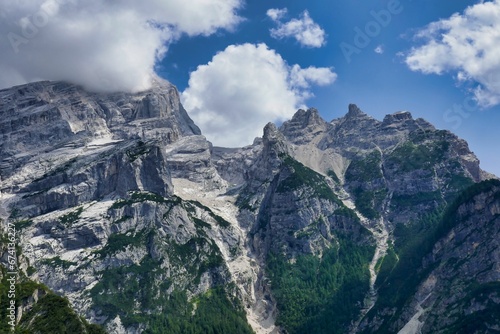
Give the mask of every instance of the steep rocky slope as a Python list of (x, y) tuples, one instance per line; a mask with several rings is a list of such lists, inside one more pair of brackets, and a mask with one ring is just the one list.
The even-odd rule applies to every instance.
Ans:
[[(487, 223), (494, 206), (473, 205), (468, 214), (452, 215), (459, 206), (454, 201), (465, 188), (492, 177), (480, 169), (479, 162), (463, 140), (403, 111), (375, 120), (352, 104), (344, 117), (326, 123), (315, 109), (300, 110), (279, 128), (270, 123), (264, 128), (263, 136), (247, 147), (232, 149), (212, 147), (181, 106), (176, 88), (158, 78), (151, 90), (135, 94), (93, 94), (67, 83), (41, 82), (0, 91), (0, 181), (0, 215), (4, 223), (15, 223), (19, 233), (19, 270), (32, 280), (39, 281), (58, 294), (66, 296), (77, 313), (93, 323), (102, 324), (109, 333), (203, 333), (212, 330), (222, 333), (311, 333), (384, 332), (441, 331), (448, 325), (461, 327), (459, 320), (443, 321), (462, 312), (486, 314), (490, 330), (499, 322), (493, 315), (498, 300), (492, 292), (498, 279), (498, 260), (494, 240), (499, 231)], [(447, 248), (449, 240), (473, 242), (474, 255), (450, 261), (458, 250)], [(445, 218), (460, 221), (445, 233), (438, 229), (449, 224)], [(479, 286), (464, 281), (467, 275), (478, 276)], [(448, 289), (464, 291), (451, 301)], [(472, 230), (470, 216), (483, 222)], [(474, 300), (466, 296), (477, 288)], [(458, 282), (449, 282), (448, 277), (459, 277)]]
[[(20, 268), (33, 279), (43, 282), (56, 293), (67, 296), (74, 308), (92, 322), (104, 324), (109, 332), (122, 333), (199, 330), (210, 319), (210, 325), (240, 332), (251, 332), (234, 285), (223, 255), (238, 256), (242, 242), (236, 227), (198, 202), (185, 200), (174, 195), (172, 175), (206, 183), (207, 189), (222, 182), (210, 165), (210, 146), (182, 108), (176, 89), (168, 83), (158, 80), (150, 91), (136, 94), (92, 94), (70, 84), (45, 82), (16, 87), (0, 92), (2, 120), (1, 183), (1, 213), (3, 221), (15, 224), (19, 232)], [(213, 304), (226, 313), (223, 319), (214, 313)]]
[[(467, 143), (448, 131), (438, 130), (422, 119), (414, 120), (409, 112), (399, 112), (385, 117), (383, 121), (376, 121), (351, 104), (347, 115), (329, 123), (323, 120), (315, 109), (299, 110), (292, 119), (277, 129), (271, 124), (265, 127), (263, 141), (256, 141), (252, 146), (237, 150), (215, 149), (214, 159), (221, 176), (244, 187), (239, 196), (240, 215), (255, 222), (250, 238), (256, 252), (260, 254), (272, 279), (271, 289), (278, 305), (278, 323), (292, 333), (315, 332), (328, 332), (333, 328), (339, 328), (338, 333), (376, 330), (374, 323), (367, 324), (366, 315), (371, 316), (394, 290), (380, 288), (381, 283), (400, 261), (403, 267), (410, 263), (406, 275), (417, 269), (422, 258), (413, 258), (407, 248), (419, 247), (418, 238), (430, 238), (426, 233), (415, 233), (413, 241), (411, 233), (427, 229), (439, 223), (446, 209), (465, 188), (492, 176), (480, 169), (478, 160), (468, 148)], [(351, 252), (350, 257), (359, 256), (360, 263), (354, 266), (342, 261), (339, 251), (329, 263), (332, 241), (347, 233), (352, 245), (342, 245)], [(371, 277), (356, 274), (345, 280), (354, 284), (350, 286), (338, 281), (339, 274), (322, 269), (322, 265), (333, 267), (340, 264), (348, 274), (363, 272)], [(351, 299), (346, 300), (353, 307), (339, 308), (337, 304), (346, 303), (344, 291), (349, 291)], [(402, 296), (393, 307), (399, 311), (404, 305)], [(323, 289), (327, 286), (341, 291), (336, 295)], [(417, 282), (407, 282), (402, 288), (413, 288)], [(403, 323), (392, 326), (391, 331), (402, 329)], [(285, 258), (276, 264), (276, 254), (281, 254)], [(296, 281), (285, 279), (286, 275), (298, 277)], [(249, 152), (258, 152), (252, 162)], [(329, 309), (323, 316), (320, 309)], [(322, 273), (312, 276), (308, 271)], [(331, 280), (340, 284), (331, 286)]]
[(423, 224), (417, 228), (413, 226), (406, 227), (407, 231), (411, 228), (411, 236), (400, 233), (400, 240), (396, 239), (395, 249), (402, 255), (387, 274), (380, 277), (380, 299), (360, 326), (363, 332), (438, 333), (494, 333), (500, 329), (500, 289), (499, 246), (498, 235), (500, 231), (500, 181), (493, 179), (476, 184), (466, 190), (431, 224)]

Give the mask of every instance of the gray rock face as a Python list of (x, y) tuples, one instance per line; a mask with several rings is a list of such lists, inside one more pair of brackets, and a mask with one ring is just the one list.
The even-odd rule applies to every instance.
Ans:
[(213, 147), (212, 160), (215, 165), (218, 172), (224, 180), (226, 180), (231, 184), (235, 186), (240, 186), (244, 184), (248, 178), (248, 171), (254, 164), (256, 157), (260, 156), (263, 148), (260, 144), (263, 140), (259, 138), (254, 145), (241, 148), (231, 148)]
[(62, 83), (41, 82), (0, 91), (1, 134), (0, 165), (1, 192), (6, 193), (18, 193), (22, 198), (19, 205), (30, 216), (70, 207), (82, 202), (95, 200), (111, 195), (122, 196), (132, 190), (147, 190), (163, 195), (171, 194), (170, 171), (167, 167), (167, 161), (164, 146), (186, 136), (198, 135), (200, 131), (189, 118), (180, 103), (176, 88), (166, 82), (157, 81), (150, 91), (134, 94), (93, 94), (73, 85)]
[(280, 130), (288, 140), (295, 145), (306, 144), (313, 138), (322, 134), (329, 128), (328, 123), (323, 120), (316, 109), (312, 108), (307, 110), (299, 110), (290, 121), (285, 122)]
[(497, 312), (500, 305), (499, 291), (500, 281), (498, 235), (500, 231), (500, 182), (482, 183), (482, 188), (476, 186), (474, 191), (465, 192), (445, 213), (445, 223), (440, 230), (441, 236), (430, 249), (414, 272), (417, 278), (408, 299), (401, 309), (387, 308), (377, 308), (366, 318), (361, 327), (366, 332), (433, 333), (466, 331), (477, 333), (493, 332), (497, 330), (500, 319)]
[[(373, 281), (366, 299), (373, 300), (375, 307), (358, 299), (355, 308), (364, 318), (350, 321), (352, 331), (377, 331), (382, 314), (397, 314), (397, 320), (385, 325), (395, 332), (407, 324), (421, 305), (433, 306), (421, 319), (426, 332), (441, 331), (447, 325), (441, 319), (449, 313), (446, 305), (461, 303), (468, 294), (461, 294), (455, 299), (445, 298), (449, 287), (460, 289), (467, 285), (461, 281), (446, 285), (451, 274), (461, 277), (472, 275), (484, 285), (498, 281), (494, 237), (498, 235), (496, 195), (487, 194), (459, 209), (461, 222), (443, 239), (437, 240), (423, 266), (432, 267), (432, 274), (416, 286), (410, 302), (396, 309), (386, 308), (372, 318), (371, 307), (376, 310), (376, 266), (397, 239), (399, 228), (416, 225), (423, 214), (437, 212), (447, 205), (466, 187), (488, 177), (465, 142), (447, 131), (438, 130), (422, 119), (413, 119), (409, 112), (398, 112), (378, 121), (351, 104), (345, 117), (325, 122), (315, 109), (300, 110), (279, 128), (270, 122), (263, 130), (263, 136), (247, 147), (233, 149), (214, 147), (203, 137), (180, 103), (177, 89), (159, 78), (149, 91), (133, 94), (93, 94), (68, 83), (40, 82), (0, 91), (0, 219), (16, 223), (21, 232), (24, 271), (36, 269), (30, 276), (69, 298), (75, 309), (93, 322), (103, 324), (110, 333), (140, 333), (154, 322), (161, 323), (171, 297), (178, 301), (180, 291), (190, 305), (215, 289), (221, 288), (239, 316), (243, 313), (257, 334), (286, 332), (274, 323), (280, 313), (266, 271), (270, 254), (282, 255), (291, 265), (301, 256), (322, 257), (325, 252), (339, 247), (341, 236), (351, 247), (364, 246), (375, 250), (372, 263), (358, 264)], [(473, 312), (487, 306), (476, 298), (471, 304), (461, 307)], [(471, 220), (476, 214), (479, 224), (474, 227)]]
[(174, 178), (186, 179), (198, 183), (202, 183), (207, 190), (216, 189), (222, 187), (224, 182), (213, 165), (211, 158), (212, 146), (203, 136), (191, 136), (181, 139), (168, 147), (166, 151), (166, 161), (170, 172)]
[(0, 125), (0, 132), (2, 136), (0, 154), (1, 178), (5, 180), (34, 157), (48, 150), (55, 150), (59, 148), (84, 146), (97, 139), (108, 138), (115, 140), (141, 139), (145, 141), (151, 139), (173, 142), (182, 136), (200, 134), (200, 130), (190, 119), (180, 103), (178, 93), (174, 86), (158, 79), (150, 91), (134, 94), (99, 94), (89, 93), (76, 86), (64, 83), (40, 82), (0, 91), (0, 111), (2, 118)]
[[(243, 247), (230, 226), (208, 209), (175, 197), (171, 176), (207, 183), (205, 188), (216, 187), (222, 180), (210, 163), (211, 146), (202, 136), (181, 105), (177, 91), (171, 84), (158, 80), (150, 91), (134, 94), (93, 94), (71, 84), (52, 82), (41, 82), (0, 91), (1, 136), (0, 167), (1, 193), (0, 212), (3, 221), (25, 222), (21, 244), (30, 267), (38, 269), (32, 277), (44, 283), (57, 293), (68, 296), (76, 310), (92, 321), (104, 324), (111, 333), (138, 333), (145, 329), (147, 324), (127, 325), (123, 313), (110, 310), (108, 306), (123, 297), (118, 296), (105, 300), (98, 295), (110, 293), (107, 289), (115, 283), (108, 280), (119, 268), (150, 284), (143, 293), (158, 295), (166, 286), (160, 282), (172, 280), (164, 299), (174, 290), (185, 291), (188, 296), (202, 294), (214, 287), (227, 284), (231, 280), (219, 249), (213, 242), (223, 236), (229, 248)], [(145, 273), (153, 268), (159, 274), (151, 278)], [(121, 289), (128, 290), (126, 278)], [(150, 308), (149, 304), (143, 304), (142, 310)], [(135, 304), (128, 312), (141, 307)]]
[[(316, 120), (311, 122), (315, 117), (304, 117), (308, 113), (314, 115), (314, 111), (299, 111), (294, 119), (283, 124), (281, 130), (288, 141), (294, 143), (293, 157), (323, 174), (333, 171), (342, 182), (344, 187), (354, 198), (368, 217), (384, 216), (386, 210), (388, 220), (397, 223), (416, 218), (415, 213), (435, 209), (446, 202), (464, 187), (489, 177), (479, 168), (479, 161), (469, 149), (467, 143), (448, 131), (436, 129), (423, 119), (413, 119), (409, 112), (400, 112), (386, 116), (382, 122), (376, 120), (365, 114), (356, 105), (350, 105), (348, 113), (343, 117), (326, 124)], [(417, 208), (412, 207), (410, 198), (427, 197), (426, 201), (414, 201)], [(296, 123), (302, 119), (303, 128)], [(337, 161), (337, 163), (327, 163), (323, 161)], [(371, 207), (379, 213), (372, 212)]]
[(26, 216), (35, 216), (58, 210), (76, 206), (80, 203), (101, 199), (107, 196), (125, 196), (129, 191), (146, 190), (165, 196), (172, 194), (172, 186), (165, 154), (160, 143), (151, 141), (146, 143), (139, 141), (134, 141), (125, 145), (118, 144), (98, 154), (83, 157), (77, 156), (63, 163), (20, 190), (22, 196), (18, 204)]
[[(431, 294), (425, 301), (426, 312), (419, 320), (424, 324), (422, 328), (423, 332), (438, 332), (451, 328), (461, 329), (479, 315), (483, 316), (488, 313), (491, 317), (485, 316), (485, 323), (472, 325), (484, 327), (474, 329), (477, 331), (498, 328), (499, 317), (494, 310), (500, 308), (500, 242), (498, 238), (500, 231), (500, 186), (496, 186), (475, 196), (470, 200), (458, 207), (456, 214), (457, 226), (434, 246), (432, 253), (425, 261), (423, 265), (436, 268), (420, 286), (414, 299), (417, 303), (426, 290)], [(425, 283), (432, 282), (433, 286)]]

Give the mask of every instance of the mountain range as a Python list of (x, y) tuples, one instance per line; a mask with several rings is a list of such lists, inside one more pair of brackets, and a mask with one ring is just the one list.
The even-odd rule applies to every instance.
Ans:
[(279, 126), (269, 122), (252, 145), (240, 148), (213, 147), (183, 109), (176, 87), (158, 78), (149, 91), (134, 93), (93, 93), (65, 82), (36, 82), (0, 91), (0, 216), (4, 230), (1, 245), (0, 333), (8, 333), (8, 253), (7, 224), (17, 229), (16, 333), (289, 333), (495, 333), (500, 331), (500, 180), (483, 170), (464, 140), (404, 111), (389, 114), (380, 122), (351, 104), (346, 115), (327, 123), (314, 108), (297, 111), (293, 117)]

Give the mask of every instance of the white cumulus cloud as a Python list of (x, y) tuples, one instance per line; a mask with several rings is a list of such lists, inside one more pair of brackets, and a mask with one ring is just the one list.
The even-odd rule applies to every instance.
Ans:
[(78, 0), (33, 0), (29, 1), (3, 0), (0, 13), (0, 88), (38, 80), (65, 80), (82, 85), (91, 90), (104, 91), (135, 91), (148, 88), (154, 71), (155, 63), (164, 56), (169, 44), (184, 34), (191, 36), (212, 34), (219, 29), (232, 30), (241, 20), (236, 11), (242, 6), (242, 0), (194, 0), (190, 1), (176, 0), (151, 0), (142, 2), (134, 0), (109, 1), (105, 0), (82, 1)]
[(278, 39), (289, 37), (295, 38), (302, 46), (319, 48), (326, 44), (326, 35), (324, 30), (315, 22), (311, 18), (307, 10), (302, 13), (299, 18), (295, 18), (287, 22), (281, 22), (281, 19), (285, 16), (287, 12), (286, 8), (282, 9), (269, 9), (267, 12), (267, 16), (277, 23), (277, 27), (270, 30), (271, 36)]
[(287, 10), (286, 8), (280, 9), (272, 8), (267, 11), (267, 16), (271, 18), (274, 21), (280, 20), (287, 14)]
[(459, 81), (469, 81), (475, 83), (474, 93), (478, 103), (484, 106), (491, 106), (500, 104), (500, 0), (485, 1), (469, 7), (461, 14), (457, 13), (448, 18), (433, 22), (416, 34), (417, 38), (425, 39), (425, 44), (413, 48), (406, 56), (405, 61), (411, 70), (420, 71), (426, 74), (432, 73), (436, 74), (453, 73)]
[(282, 121), (290, 118), (299, 107), (304, 107), (305, 100), (312, 96), (311, 85), (327, 85), (335, 82), (336, 74), (329, 68), (318, 68), (314, 67), (302, 68), (298, 65), (289, 66), (278, 53), (270, 49), (264, 44), (244, 44), (229, 46), (223, 51), (216, 54), (208, 64), (199, 66), (195, 71), (190, 74), (189, 85), (181, 95), (183, 104), (203, 133), (215, 145), (229, 147), (237, 147), (250, 144), (254, 138), (262, 134), (262, 129), (268, 121)]

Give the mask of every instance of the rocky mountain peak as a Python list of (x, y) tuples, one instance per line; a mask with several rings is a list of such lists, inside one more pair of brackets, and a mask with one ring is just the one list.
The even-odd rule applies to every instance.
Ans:
[(348, 108), (348, 112), (345, 117), (350, 118), (354, 118), (358, 117), (369, 116), (361, 110), (356, 104), (349, 104)]
[(402, 111), (386, 115), (384, 118), (383, 122), (384, 124), (391, 123), (402, 122), (410, 120), (413, 120), (413, 118), (410, 112), (406, 111)]
[(275, 124), (270, 122), (264, 128), (263, 134), (262, 149), (262, 155), (260, 161), (256, 163), (256, 168), (257, 174), (264, 174), (261, 169), (268, 170), (276, 170), (279, 166), (281, 162), (280, 157), (281, 156), (289, 153), (289, 147), (285, 138), (276, 126)]
[(271, 122), (270, 122), (268, 123), (267, 123), (263, 130), (263, 139), (266, 140), (271, 141), (277, 137), (279, 136), (279, 132), (275, 124)]
[(420, 118), (414, 119), (409, 111), (400, 111), (395, 113), (386, 115), (379, 127), (388, 134), (395, 135), (401, 135), (405, 136), (414, 131), (432, 131), (430, 132), (437, 130), (430, 123)]
[[(373, 146), (372, 142), (373, 142), (372, 136), (376, 131), (380, 123), (381, 122), (373, 118), (362, 111), (354, 104), (350, 104), (347, 113), (342, 117), (334, 120), (330, 122), (330, 126), (327, 137), (324, 141), (323, 147), (340, 148), (344, 149), (354, 146), (365, 149)], [(358, 135), (362, 132), (363, 136)]]
[(333, 120), (332, 123), (338, 125), (343, 124), (347, 124), (348, 127), (355, 127), (359, 126), (360, 122), (367, 125), (374, 126), (380, 123), (380, 122), (367, 114), (361, 110), (358, 106), (354, 104), (350, 104), (348, 108), (348, 112), (341, 118), (337, 120)]
[(315, 108), (310, 108), (306, 110), (299, 109), (290, 121), (284, 122), (280, 129), (284, 136), (290, 141), (295, 144), (301, 144), (308, 143), (320, 134), (326, 131), (328, 124), (319, 114)]
[(300, 109), (295, 113), (290, 122), (296, 123), (297, 124), (301, 124), (304, 128), (308, 126), (321, 125), (325, 123), (325, 122), (321, 117), (319, 114), (318, 110), (314, 108), (310, 108), (306, 110)]
[(269, 122), (264, 128), (263, 133), (263, 142), (264, 148), (274, 148), (285, 153), (286, 149), (285, 150), (286, 145), (285, 143), (286, 141), (282, 133), (278, 129), (274, 123)]

